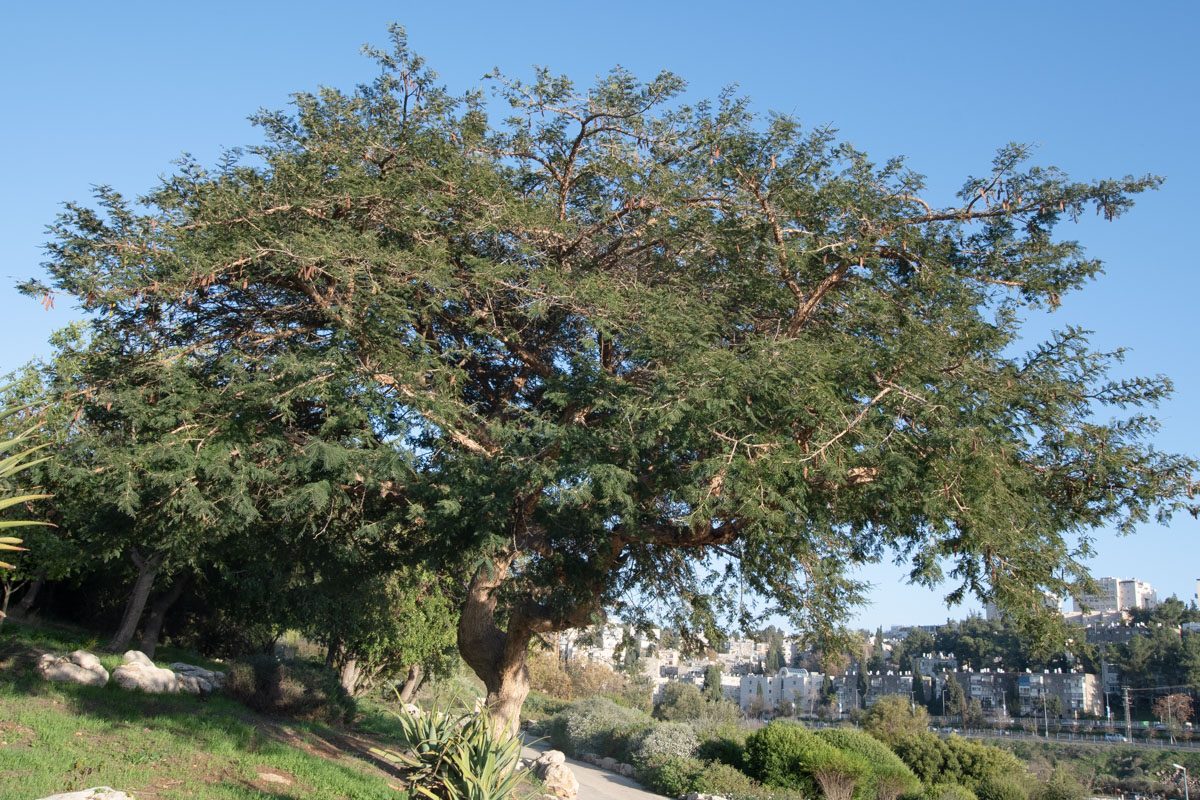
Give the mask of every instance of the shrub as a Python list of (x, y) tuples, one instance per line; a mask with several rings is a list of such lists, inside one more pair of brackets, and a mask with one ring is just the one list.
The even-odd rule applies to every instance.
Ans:
[(933, 784), (922, 795), (922, 800), (977, 800), (976, 795), (968, 788), (958, 783), (952, 782)]
[(743, 797), (759, 793), (762, 789), (756, 782), (743, 772), (726, 764), (714, 761), (707, 761), (698, 776), (695, 785), (688, 791), (717, 795), (729, 798), (734, 796)]
[(671, 758), (657, 763), (644, 765), (638, 771), (639, 781), (650, 790), (669, 797), (679, 797), (696, 790), (692, 788), (696, 783), (705, 768), (703, 762), (690, 758)]
[(685, 721), (694, 720), (703, 716), (707, 702), (698, 687), (693, 684), (676, 681), (670, 681), (663, 686), (659, 700), (654, 704), (653, 715), (656, 719), (666, 721)]
[(1051, 780), (1040, 787), (1040, 790), (1036, 792), (1036, 800), (1084, 800), (1086, 794), (1082, 786), (1077, 782), (1062, 774), (1055, 774)]
[(565, 713), (565, 736), (570, 752), (577, 754), (587, 752), (603, 755), (619, 752), (622, 746), (628, 750), (628, 738), (630, 729), (636, 727), (646, 728), (650, 723), (649, 717), (642, 712), (620, 706), (608, 698), (594, 697), (575, 703)]
[(865, 732), (849, 729), (824, 729), (815, 733), (819, 738), (842, 752), (861, 757), (868, 766), (867, 772), (863, 775), (855, 796), (864, 800), (894, 800), (901, 795), (918, 791), (921, 785), (919, 780), (897, 755), (881, 742)]
[(635, 757), (639, 764), (652, 764), (674, 759), (690, 759), (695, 753), (699, 744), (695, 733), (690, 726), (684, 723), (668, 723), (656, 724), (644, 733), (637, 745)]
[(979, 800), (1029, 800), (1028, 792), (1022, 785), (1011, 779), (994, 776), (981, 781), (977, 787), (975, 792)]
[(930, 720), (927, 712), (921, 705), (914, 708), (906, 695), (889, 695), (881, 698), (864, 714), (863, 727), (871, 735), (890, 746), (902, 738), (921, 733), (927, 733)]
[(744, 770), (744, 748), (747, 734), (744, 730), (733, 726), (729, 726), (708, 732), (709, 738), (702, 740), (697, 749), (697, 757), (705, 760), (716, 761), (739, 770)]
[(304, 661), (278, 661), (272, 656), (256, 655), (235, 663), (229, 668), (225, 690), (227, 694), (254, 710), (265, 714), (341, 724), (351, 721), (355, 713), (355, 703), (343, 688), (337, 675), (330, 670)]
[(744, 754), (745, 770), (750, 776), (765, 784), (815, 794), (816, 787), (811, 773), (807, 767), (812, 751), (817, 748), (829, 748), (809, 731), (793, 723), (775, 721), (747, 737)]

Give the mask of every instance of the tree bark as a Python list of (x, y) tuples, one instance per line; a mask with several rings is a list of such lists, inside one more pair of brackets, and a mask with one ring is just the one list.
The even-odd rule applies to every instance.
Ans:
[(41, 570), (37, 575), (33, 581), (26, 590), (20, 601), (15, 608), (12, 617), (18, 619), (27, 618), (31, 611), (38, 594), (44, 583), (45, 570)]
[(185, 574), (174, 581), (170, 589), (165, 593), (159, 596), (151, 605), (150, 612), (144, 627), (140, 648), (147, 656), (153, 658), (161, 632), (166, 612), (179, 599), (191, 578), (191, 574)]
[(566, 612), (551, 612), (531, 598), (519, 602), (509, 609), (507, 631), (501, 630), (495, 621), (497, 595), (517, 554), (514, 549), (494, 558), (491, 563), (480, 568), (472, 578), (459, 620), (457, 640), (461, 656), (483, 682), (487, 690), (486, 705), (493, 727), (498, 734), (515, 735), (519, 730), (520, 710), (530, 690), (530, 681), (526, 661), (529, 643), (535, 634), (551, 633), (588, 624), (596, 602), (585, 602)]
[(340, 673), (340, 678), (341, 684), (347, 693), (353, 697), (357, 695), (358, 686), (363, 676), (363, 671), (360, 667), (356, 658), (348, 658), (342, 666)]
[(408, 675), (404, 684), (399, 693), (399, 698), (402, 703), (409, 703), (421, 683), (424, 676), (423, 669), (420, 664), (414, 664), (409, 667)]
[(148, 559), (143, 557), (134, 549), (131, 554), (131, 558), (138, 569), (138, 575), (130, 598), (126, 606), (120, 626), (106, 647), (107, 652), (118, 653), (126, 650), (134, 635), (138, 623), (144, 610), (154, 581), (165, 559), (165, 553), (155, 553)]
[(472, 578), (459, 620), (457, 639), (461, 656), (483, 682), (487, 690), (486, 705), (494, 730), (510, 737), (518, 732), (521, 707), (531, 688), (525, 658), (532, 632), (515, 617), (511, 618), (508, 632), (502, 631), (495, 622), (496, 595), (515, 556), (511, 554), (495, 559), (490, 566), (481, 567)]

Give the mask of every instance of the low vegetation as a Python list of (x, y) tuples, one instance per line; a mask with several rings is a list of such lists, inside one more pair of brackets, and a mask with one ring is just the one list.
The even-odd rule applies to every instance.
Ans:
[[(114, 785), (139, 797), (256, 800), (281, 794), (294, 800), (341, 798), (393, 800), (406, 797), (399, 774), (373, 761), (368, 752), (369, 738), (319, 723), (263, 717), (230, 698), (215, 695), (205, 700), (188, 695), (148, 695), (120, 689), (112, 683), (102, 688), (43, 682), (33, 674), (33, 654), (42, 648), (32, 642), (80, 646), (89, 644), (61, 634), (36, 633), (25, 638), (18, 626), (6, 626), (0, 645), (0, 800), (20, 800), (99, 785)], [(109, 670), (120, 663), (120, 656), (103, 656), (102, 661)]]

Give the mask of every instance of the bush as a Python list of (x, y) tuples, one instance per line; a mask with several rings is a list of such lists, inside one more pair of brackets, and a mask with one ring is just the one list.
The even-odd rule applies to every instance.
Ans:
[[(642, 712), (620, 706), (608, 698), (594, 697), (575, 703), (563, 715), (563, 749), (575, 754), (588, 752), (600, 755), (614, 755), (629, 750), (630, 738), (634, 732), (649, 727), (650, 718)], [(558, 723), (551, 725), (552, 737), (557, 729)], [(561, 742), (555, 741), (557, 747)]]
[(747, 734), (743, 729), (731, 726), (727, 726), (717, 730), (708, 732), (709, 738), (702, 740), (695, 755), (703, 760), (716, 761), (739, 770), (744, 770), (744, 748)]
[(968, 788), (960, 784), (952, 782), (933, 784), (922, 795), (922, 800), (977, 800), (976, 795)]
[(695, 733), (690, 726), (684, 723), (668, 723), (658, 723), (644, 733), (637, 745), (635, 757), (638, 764), (652, 764), (674, 759), (690, 759), (695, 753), (699, 743)]
[(744, 753), (745, 771), (753, 778), (767, 785), (793, 789), (811, 794), (816, 794), (816, 786), (806, 765), (814, 748), (827, 747), (808, 730), (794, 723), (775, 721), (747, 737)]
[(1044, 784), (1036, 794), (1036, 800), (1085, 800), (1087, 795), (1082, 786), (1077, 782), (1062, 774), (1056, 774), (1048, 783)]
[[(676, 797), (692, 793), (713, 794), (728, 798), (748, 798), (769, 795), (759, 784), (743, 773), (725, 764), (691, 758), (670, 758), (658, 763), (642, 767), (638, 774), (641, 781), (647, 788), (664, 795)], [(770, 792), (771, 796), (781, 798), (778, 793)]]
[(333, 724), (344, 724), (353, 720), (356, 708), (354, 700), (345, 692), (336, 673), (305, 661), (280, 661), (269, 655), (257, 655), (234, 663), (228, 671), (225, 690), (227, 694), (254, 710), (264, 714), (327, 722)]
[(995, 776), (986, 779), (980, 782), (975, 792), (979, 800), (1029, 800), (1028, 792), (1022, 785), (1011, 779)]
[(705, 768), (703, 762), (690, 758), (672, 758), (653, 764), (648, 764), (641, 767), (638, 772), (638, 780), (650, 790), (669, 797), (679, 797), (694, 791), (693, 787)]
[(676, 681), (670, 681), (663, 686), (659, 700), (654, 704), (653, 715), (655, 719), (666, 721), (686, 721), (698, 719), (703, 715), (707, 701), (698, 687), (693, 684)]
[(880, 741), (864, 732), (850, 729), (823, 729), (816, 733), (817, 737), (841, 751), (862, 758), (869, 767), (854, 795), (862, 800), (894, 800), (901, 795), (918, 791), (922, 784), (899, 757)]

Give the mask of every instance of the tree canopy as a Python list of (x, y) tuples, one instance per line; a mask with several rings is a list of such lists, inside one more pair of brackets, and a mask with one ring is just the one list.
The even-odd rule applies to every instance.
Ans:
[(892, 555), (908, 563), (912, 580), (932, 586), (953, 580), (947, 599), (994, 598), (1018, 617), (1039, 614), (1043, 589), (1066, 595), (1083, 575), (1092, 527), (1166, 516), (1190, 503), (1196, 463), (1149, 446), (1155, 420), (1142, 412), (1102, 422), (1103, 409), (1151, 406), (1170, 390), (1165, 378), (1111, 380), (1106, 373), (1121, 354), (1093, 352), (1084, 331), (1068, 328), (1024, 353), (1017, 346), (1023, 307), (1055, 308), (1102, 267), (1054, 229), (1090, 209), (1113, 219), (1158, 177), (1074, 182), (1055, 169), (1027, 165), (1029, 148), (1010, 144), (947, 205), (923, 197), (924, 181), (898, 158), (877, 164), (825, 128), (807, 130), (789, 116), (758, 117), (736, 93), (689, 105), (681, 78), (665, 73), (645, 83), (618, 68), (588, 89), (541, 69), (527, 81), (489, 75), (493, 96), (448, 93), (394, 29), (392, 51), (372, 51), (382, 74), (357, 90), (296, 94), (292, 111), (256, 114), (264, 142), (229, 154), (211, 170), (187, 158), (138, 204), (101, 187), (94, 207), (71, 203), (53, 228), (47, 283), (29, 282), (26, 292), (71, 294), (92, 317), (89, 336), (60, 371), (63, 401), (93, 420), (144, 416), (162, 441), (160, 499), (139, 498), (138, 525), (155, 537), (170, 513), (204, 526), (215, 497), (229, 502), (223, 533), (273, 517), (363, 531), (442, 569), (468, 576), (457, 639), (464, 658), (486, 683), (493, 715), (512, 724), (528, 689), (524, 658), (530, 637), (588, 623), (609, 607), (631, 616), (661, 600), (680, 632), (710, 631), (746, 588), (804, 628), (826, 628), (863, 596), (852, 567)]

